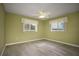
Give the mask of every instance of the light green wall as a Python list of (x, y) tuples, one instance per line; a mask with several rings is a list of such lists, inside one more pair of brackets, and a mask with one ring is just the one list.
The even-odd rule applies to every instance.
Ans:
[(0, 55), (2, 51), (5, 43), (3, 42), (5, 42), (4, 39), (4, 15), (5, 17), (3, 6), (4, 5), (0, 4)]
[[(69, 22), (65, 23), (65, 31), (63, 32), (52, 32), (50, 31), (49, 22), (51, 20), (36, 20), (39, 21), (38, 30), (38, 32), (23, 32), (21, 20), (21, 18), (25, 17), (23, 16), (22, 16), (10, 13), (6, 13), (6, 22), (5, 20), (6, 26), (6, 39), (7, 41), (5, 42), (9, 43), (13, 43), (18, 42), (27, 41), (39, 38), (49, 38), (49, 39), (61, 41), (73, 44), (78, 44), (79, 46), (79, 35), (78, 37), (79, 33), (79, 25), (78, 27), (79, 21), (79, 12), (75, 13), (74, 13), (66, 15), (68, 17), (68, 21)], [(61, 17), (56, 17), (59, 18)]]
[(18, 42), (27, 41), (35, 39), (42, 38), (43, 36), (43, 34), (41, 34), (43, 29), (42, 30), (43, 26), (42, 27), (43, 24), (41, 20), (38, 21), (37, 19), (38, 23), (39, 22), (38, 28), (38, 32), (23, 32), (23, 26), (22, 28), (23, 23), (22, 25), (21, 20), (24, 16), (22, 16), (10, 13), (6, 13), (6, 22), (5, 20), (6, 26), (6, 41), (7, 39), (6, 43), (13, 43)]
[[(69, 22), (65, 23), (65, 31), (63, 32), (51, 32), (50, 30), (49, 23), (47, 23), (51, 20), (47, 20), (45, 24), (46, 24), (46, 37), (52, 40), (62, 41), (65, 42), (73, 44), (78, 44), (79, 46), (79, 12), (75, 13), (74, 13), (66, 15), (68, 17), (68, 21)], [(59, 16), (58, 18), (60, 18)], [(53, 19), (52, 18), (52, 20), (53, 20)]]

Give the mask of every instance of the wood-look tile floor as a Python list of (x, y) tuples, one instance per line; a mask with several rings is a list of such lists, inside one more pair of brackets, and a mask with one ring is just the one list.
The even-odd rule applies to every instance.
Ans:
[(3, 56), (79, 56), (79, 48), (66, 45), (54, 42), (53, 42), (46, 40), (38, 40), (40, 41), (36, 41), (27, 43), (19, 44), (15, 45), (7, 46), (4, 52)]

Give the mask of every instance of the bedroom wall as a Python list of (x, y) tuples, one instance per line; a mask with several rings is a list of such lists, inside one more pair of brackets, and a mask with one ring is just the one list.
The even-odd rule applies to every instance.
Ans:
[[(6, 13), (6, 22), (5, 20), (6, 26), (6, 42), (7, 44), (12, 43), (20, 42), (25, 41), (27, 41), (40, 38), (48, 38), (52, 40), (62, 41), (65, 42), (73, 44), (75, 44), (79, 45), (79, 35), (78, 37), (79, 33), (79, 25), (78, 27), (79, 21), (79, 12), (75, 13), (73, 13), (66, 15), (64, 15), (68, 17), (68, 21), (69, 22), (65, 23), (65, 31), (63, 32), (52, 32), (50, 31), (49, 22), (51, 20), (36, 20), (39, 21), (38, 30), (38, 32), (23, 32), (21, 20), (21, 18), (25, 17), (23, 16), (18, 15), (11, 13)], [(60, 18), (60, 17), (56, 17), (59, 18)], [(60, 16), (62, 17), (64, 16)], [(25, 18), (27, 18), (26, 16)]]
[(23, 24), (21, 22), (21, 18), (24, 18), (29, 19), (26, 17), (22, 16), (11, 13), (6, 13), (6, 22), (5, 20), (6, 28), (6, 42), (7, 44), (19, 42), (27, 41), (35, 39), (41, 38), (45, 35), (43, 35), (43, 30), (42, 32), (43, 29), (43, 25), (42, 27), (43, 23), (41, 20), (36, 20), (39, 21), (38, 30), (37, 32), (23, 32), (23, 27), (22, 26)]
[(5, 44), (4, 35), (4, 16), (5, 18), (4, 8), (2, 4), (0, 2), (0, 56), (1, 54)]
[[(65, 31), (63, 32), (52, 32), (50, 31), (49, 22), (51, 20), (47, 20), (45, 24), (46, 24), (46, 37), (52, 40), (62, 41), (68, 43), (79, 45), (79, 12), (75, 12), (77, 13), (73, 13), (66, 15), (64, 15), (68, 17), (68, 21), (69, 22), (65, 23)], [(59, 18), (61, 17), (57, 17), (56, 19)], [(64, 16), (60, 16), (62, 17)], [(52, 20), (53, 20), (53, 19), (52, 18)]]

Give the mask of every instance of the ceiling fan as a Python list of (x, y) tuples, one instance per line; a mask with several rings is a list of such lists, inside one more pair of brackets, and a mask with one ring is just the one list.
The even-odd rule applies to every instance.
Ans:
[(39, 10), (41, 11), (38, 11), (37, 17), (41, 19), (48, 18), (49, 18), (50, 14), (50, 13), (43, 10)]

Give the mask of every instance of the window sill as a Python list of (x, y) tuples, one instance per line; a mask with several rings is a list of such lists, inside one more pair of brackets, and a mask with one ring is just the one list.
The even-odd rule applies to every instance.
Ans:
[(51, 30), (51, 32), (64, 32), (64, 30)]

